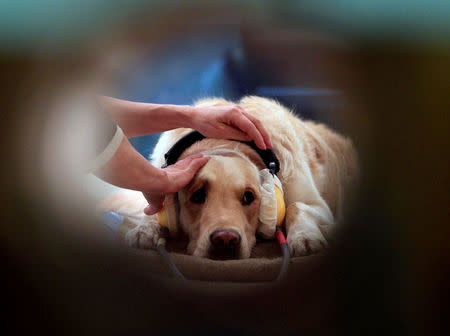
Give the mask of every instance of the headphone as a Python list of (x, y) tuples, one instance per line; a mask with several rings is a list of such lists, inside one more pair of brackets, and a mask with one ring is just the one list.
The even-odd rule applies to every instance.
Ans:
[[(280, 168), (278, 159), (272, 149), (261, 150), (256, 146), (254, 142), (249, 142), (239, 141), (249, 146), (257, 152), (265, 164), (266, 168), (259, 171), (261, 186), (261, 201), (259, 213), (259, 221), (257, 233), (264, 238), (274, 238), (277, 227), (281, 227), (284, 221), (286, 211), (282, 185), (280, 181), (276, 175)], [(162, 210), (156, 214), (157, 220), (160, 225), (168, 229), (170, 236), (176, 236), (179, 230), (178, 225), (178, 206), (177, 193), (166, 195)], [(206, 138), (197, 131), (192, 131), (177, 141), (169, 150), (165, 155), (166, 163), (161, 167), (164, 168), (175, 163), (184, 151), (195, 143)]]

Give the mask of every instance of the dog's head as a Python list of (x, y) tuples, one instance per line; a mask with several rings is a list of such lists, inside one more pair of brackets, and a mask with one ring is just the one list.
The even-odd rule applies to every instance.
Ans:
[[(256, 232), (267, 238), (275, 237), (276, 225), (281, 225), (284, 219), (285, 209), (281, 183), (275, 175), (279, 168), (278, 160), (273, 151), (259, 152), (250, 145), (232, 141), (216, 139), (205, 139), (190, 146), (178, 159), (197, 153), (210, 156), (210, 160), (201, 168), (186, 187), (175, 194), (166, 195), (164, 211), (158, 213), (158, 220), (161, 225), (167, 227), (172, 237), (176, 237), (177, 232), (182, 231), (189, 237), (188, 253), (197, 256), (218, 259), (227, 259), (248, 258), (256, 241)], [(176, 145), (165, 155), (167, 162), (173, 162), (173, 153), (177, 154), (179, 150)]]
[(201, 169), (188, 186), (178, 193), (179, 209), (179, 221), (181, 229), (189, 236), (188, 253), (198, 256), (223, 259), (242, 258), (248, 258), (256, 240), (255, 235), (258, 225), (259, 211), (261, 202), (260, 179), (258, 169), (253, 163), (244, 156), (231, 152), (224, 152), (218, 155), (213, 153), (208, 163)]

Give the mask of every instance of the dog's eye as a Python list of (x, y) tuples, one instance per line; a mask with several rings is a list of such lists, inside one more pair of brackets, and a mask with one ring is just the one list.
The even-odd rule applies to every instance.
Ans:
[(190, 200), (191, 202), (199, 204), (204, 203), (206, 199), (206, 192), (205, 188), (200, 188), (191, 195)]
[(255, 199), (255, 198), (254, 194), (250, 191), (245, 191), (247, 192), (244, 192), (241, 202), (244, 205), (250, 205)]

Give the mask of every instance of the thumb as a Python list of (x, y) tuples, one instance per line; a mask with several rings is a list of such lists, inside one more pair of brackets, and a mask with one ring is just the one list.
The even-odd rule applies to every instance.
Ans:
[(199, 157), (201, 158), (196, 158), (192, 160), (186, 170), (187, 170), (187, 173), (192, 174), (192, 176), (209, 161), (210, 157)]
[(146, 192), (148, 193), (143, 193), (144, 197), (145, 197), (149, 204), (144, 210), (145, 215), (152, 215), (158, 212), (162, 209), (165, 196), (163, 193), (156, 193)]

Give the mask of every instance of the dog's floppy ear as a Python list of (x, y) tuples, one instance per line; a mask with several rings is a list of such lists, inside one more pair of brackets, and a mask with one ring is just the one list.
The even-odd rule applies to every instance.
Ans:
[(174, 194), (169, 194), (165, 196), (164, 206), (162, 210), (157, 214), (158, 223), (163, 227), (167, 227), (171, 236), (176, 236), (178, 233), (178, 215), (179, 211), (178, 206), (178, 200), (177, 193), (172, 193)]
[(280, 181), (276, 175), (272, 175), (268, 169), (264, 169), (259, 172), (261, 181), (261, 201), (259, 215), (258, 233), (265, 238), (272, 238), (274, 237), (277, 225), (281, 226), (284, 220), (285, 214), (285, 206), (282, 186)]

